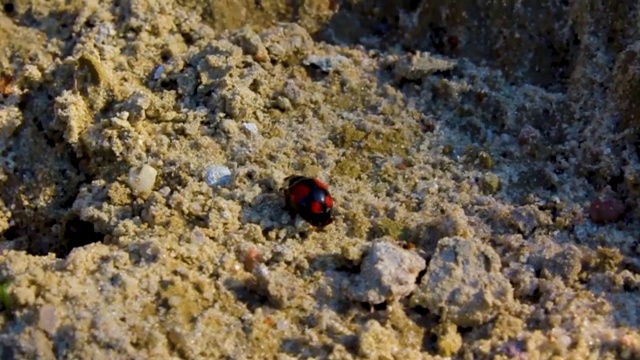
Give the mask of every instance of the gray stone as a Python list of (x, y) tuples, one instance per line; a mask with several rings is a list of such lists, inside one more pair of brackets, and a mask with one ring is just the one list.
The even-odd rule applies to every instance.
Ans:
[(356, 301), (377, 304), (393, 299), (403, 298), (416, 289), (416, 277), (426, 266), (425, 260), (417, 254), (387, 242), (383, 238), (375, 242), (370, 248), (361, 265), (361, 272), (354, 278), (346, 282), (344, 291), (349, 299)]
[(513, 300), (513, 289), (506, 277), (500, 272), (501, 266), (499, 255), (488, 245), (484, 244), (478, 240), (455, 237), (440, 239), (436, 251), (418, 288), (411, 299), (411, 304), (425, 307), (436, 314), (444, 317), (457, 325), (466, 327), (479, 325), (491, 320), (501, 308), (507, 307)]

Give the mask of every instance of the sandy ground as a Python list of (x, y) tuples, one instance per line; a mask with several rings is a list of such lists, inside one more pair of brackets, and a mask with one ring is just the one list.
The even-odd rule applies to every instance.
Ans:
[[(0, 31), (0, 358), (139, 359), (291, 359), (295, 358), (370, 359), (490, 358), (495, 359), (640, 359), (640, 171), (638, 153), (640, 126), (640, 29), (638, 0), (606, 6), (586, 1), (536, 2), (420, 1), (175, 1), (171, 0), (87, 1), (3, 0)], [(293, 173), (318, 177), (329, 184), (336, 206), (335, 223), (319, 231), (283, 210), (282, 181)]]

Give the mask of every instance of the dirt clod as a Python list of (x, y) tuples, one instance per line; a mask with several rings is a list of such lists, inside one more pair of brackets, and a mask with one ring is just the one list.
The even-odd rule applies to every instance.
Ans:
[(362, 262), (359, 274), (344, 285), (347, 297), (355, 301), (377, 304), (393, 299), (399, 299), (408, 295), (415, 289), (417, 274), (425, 268), (425, 260), (413, 252), (401, 248), (388, 242), (388, 238), (382, 238), (374, 242), (369, 249)]
[(475, 326), (489, 321), (501, 310), (507, 309), (513, 301), (513, 290), (509, 282), (501, 272), (501, 265), (499, 257), (492, 248), (475, 239), (466, 239), (456, 237), (440, 239), (436, 251), (427, 268), (427, 272), (423, 278), (417, 290), (411, 297), (411, 304), (422, 306), (460, 326)]

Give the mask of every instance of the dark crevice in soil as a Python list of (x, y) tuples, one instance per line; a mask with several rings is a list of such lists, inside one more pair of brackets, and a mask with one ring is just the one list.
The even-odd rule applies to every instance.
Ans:
[(63, 243), (56, 252), (56, 256), (59, 258), (65, 258), (75, 247), (80, 247), (94, 243), (103, 241), (105, 235), (96, 231), (92, 223), (82, 220), (79, 218), (74, 218), (66, 222)]

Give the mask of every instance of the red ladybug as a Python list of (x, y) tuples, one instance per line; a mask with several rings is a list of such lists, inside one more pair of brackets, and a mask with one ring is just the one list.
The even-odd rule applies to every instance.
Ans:
[(322, 228), (332, 223), (333, 200), (326, 185), (318, 179), (296, 175), (286, 177), (284, 191), (286, 207), (290, 212), (299, 214), (305, 221), (316, 227)]

